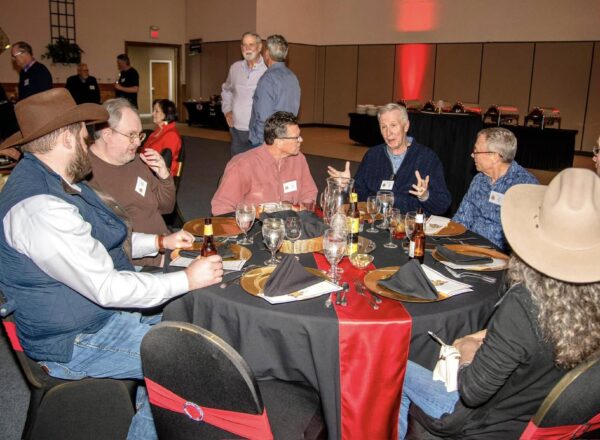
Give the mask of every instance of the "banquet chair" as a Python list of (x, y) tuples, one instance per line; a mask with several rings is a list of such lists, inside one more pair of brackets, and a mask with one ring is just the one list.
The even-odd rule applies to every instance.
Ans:
[(587, 360), (574, 368), (563, 377), (553, 388), (545, 399), (521, 436), (521, 440), (562, 439), (600, 439), (600, 350)]
[[(174, 209), (171, 213), (163, 215), (166, 225), (173, 231), (177, 230), (183, 227), (185, 220), (180, 207), (179, 208), (179, 203), (176, 199), (176, 201)], [(185, 143), (182, 137), (181, 147), (178, 158), (178, 166), (176, 175), (174, 177), (174, 181), (177, 195), (179, 188), (185, 160)]]
[(248, 365), (234, 349), (214, 334), (193, 324), (177, 322), (163, 322), (153, 327), (144, 337), (141, 348), (143, 369), (155, 424), (159, 438), (173, 440), (202, 438), (207, 439), (239, 438), (260, 439), (316, 439), (327, 438), (318, 394), (311, 388), (300, 384), (273, 380), (257, 382)]
[(49, 440), (89, 439), (110, 440), (126, 438), (135, 409), (135, 395), (138, 384), (134, 381), (89, 378), (72, 381), (50, 377), (41, 366), (25, 354), (18, 339), (14, 318), (11, 314), (11, 306), (0, 291), (0, 312), (5, 330), (17, 361), (30, 389), (30, 400), (22, 438), (34, 440), (40, 439)]

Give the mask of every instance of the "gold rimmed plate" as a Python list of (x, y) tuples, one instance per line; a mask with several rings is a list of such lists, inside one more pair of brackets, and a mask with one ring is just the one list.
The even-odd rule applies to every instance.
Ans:
[[(243, 246), (236, 244), (230, 244), (229, 248), (233, 254), (233, 257), (227, 258), (223, 261), (248, 260), (252, 257), (252, 252), (247, 248)], [(184, 249), (187, 250), (200, 251), (203, 244), (199, 242), (195, 242), (192, 246)], [(172, 251), (171, 256), (172, 261), (179, 257), (180, 248)], [(216, 247), (223, 246), (227, 246), (227, 243), (216, 243)]]
[[(457, 223), (453, 221), (450, 221), (447, 226), (442, 229), (434, 234), (426, 234), (437, 237), (447, 237), (460, 235), (465, 233), (467, 229), (463, 224)], [(430, 226), (433, 227), (433, 225)]]
[[(242, 232), (237, 225), (235, 218), (231, 217), (212, 217), (213, 233), (214, 237), (220, 237), (237, 236)], [(186, 222), (182, 228), (196, 236), (204, 236), (204, 230), (205, 218), (199, 218)]]
[[(271, 273), (275, 270), (276, 266), (266, 266), (254, 269), (247, 272), (242, 276), (240, 283), (241, 287), (248, 293), (254, 296), (256, 296), (263, 293), (265, 285)], [(329, 280), (329, 277), (325, 274), (317, 269), (304, 267), (304, 269), (310, 273), (319, 277), (325, 280)], [(294, 292), (289, 295), (294, 296)]]
[[(480, 257), (491, 257), (494, 261), (486, 264), (474, 265), (461, 265), (457, 263), (456, 264), (461, 266), (461, 269), (475, 271), (498, 271), (507, 269), (509, 257), (506, 255), (494, 249), (474, 245), (454, 244), (446, 244), (445, 247), (459, 254)], [(448, 261), (435, 250), (432, 253), (432, 257), (443, 264)]]
[(386, 279), (390, 277), (399, 270), (400, 266), (391, 266), (373, 270), (367, 274), (364, 279), (364, 283), (367, 288), (374, 293), (394, 300), (407, 302), (424, 303), (441, 301), (450, 297), (438, 292), (438, 299), (425, 299), (402, 294), (378, 285), (379, 281)]

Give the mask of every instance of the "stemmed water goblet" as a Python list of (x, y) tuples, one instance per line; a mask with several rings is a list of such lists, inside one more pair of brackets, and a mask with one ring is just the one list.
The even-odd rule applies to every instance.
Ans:
[(366, 230), (366, 232), (373, 233), (377, 233), (379, 232), (375, 225), (375, 217), (379, 214), (381, 206), (379, 200), (377, 196), (367, 196), (366, 207), (367, 212), (371, 218), (371, 224), (370, 228)]
[(235, 216), (237, 225), (243, 233), (244, 237), (236, 242), (242, 245), (249, 245), (253, 243), (253, 239), (248, 237), (247, 233), (251, 228), (255, 220), (256, 216), (256, 207), (252, 204), (241, 202), (236, 207)]
[[(302, 220), (298, 217), (287, 217), (285, 220), (285, 235), (288, 240), (292, 243), (292, 253), (296, 254), (295, 253), (295, 242), (301, 237), (302, 233)], [(298, 256), (295, 257), (298, 259)]]
[[(394, 203), (394, 196), (393, 191), (381, 190), (378, 191), (376, 196), (379, 201), (381, 208), (381, 212), (384, 212), (387, 206), (393, 207)], [(376, 226), (381, 229), (386, 229), (390, 226), (386, 217), (380, 225)]]
[(323, 236), (323, 251), (326, 258), (330, 265), (330, 269), (327, 274), (334, 283), (339, 283), (339, 276), (337, 266), (340, 260), (344, 257), (347, 244), (347, 236), (339, 233), (339, 232), (332, 229), (327, 229)]
[(276, 253), (283, 241), (285, 236), (285, 230), (284, 221), (279, 218), (268, 218), (263, 220), (262, 231), (263, 239), (267, 247), (271, 253), (271, 258), (264, 262), (265, 265), (276, 265), (280, 262), (275, 256)]
[(384, 216), (388, 220), (389, 238), (389, 242), (384, 244), (384, 247), (392, 249), (399, 247), (392, 241), (394, 231), (399, 220), (400, 222), (402, 217), (399, 209), (393, 208), (389, 205), (386, 209)]

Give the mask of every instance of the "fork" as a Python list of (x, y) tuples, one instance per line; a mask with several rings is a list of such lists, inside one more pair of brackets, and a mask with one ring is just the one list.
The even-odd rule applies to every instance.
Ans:
[(367, 297), (367, 296), (364, 291), (363, 286), (359, 281), (355, 281), (355, 289), (358, 294), (367, 298), (370, 305), (374, 310), (378, 310), (379, 306), (372, 296)]
[(452, 269), (450, 267), (446, 266), (445, 265), (446, 270), (454, 277), (456, 278), (471, 277), (480, 279), (488, 283), (492, 283), (492, 284), (496, 282), (495, 278), (480, 274), (466, 271), (462, 273)]

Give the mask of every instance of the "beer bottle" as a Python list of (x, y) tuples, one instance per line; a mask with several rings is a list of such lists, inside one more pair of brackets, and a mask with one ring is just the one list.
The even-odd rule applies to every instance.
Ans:
[(204, 231), (203, 244), (200, 252), (202, 257), (205, 257), (217, 254), (217, 250), (214, 241), (213, 237), (213, 233), (212, 218), (206, 218), (204, 224)]
[(348, 247), (347, 254), (350, 255), (358, 253), (358, 245), (360, 218), (360, 212), (357, 205), (357, 193), (352, 192), (350, 198), (350, 203), (347, 216), (348, 220)]
[(422, 265), (424, 261), (425, 251), (426, 238), (424, 226), (425, 215), (424, 214), (422, 208), (418, 208), (416, 214), (415, 223), (415, 227), (410, 244), (409, 253), (409, 259), (417, 259)]

